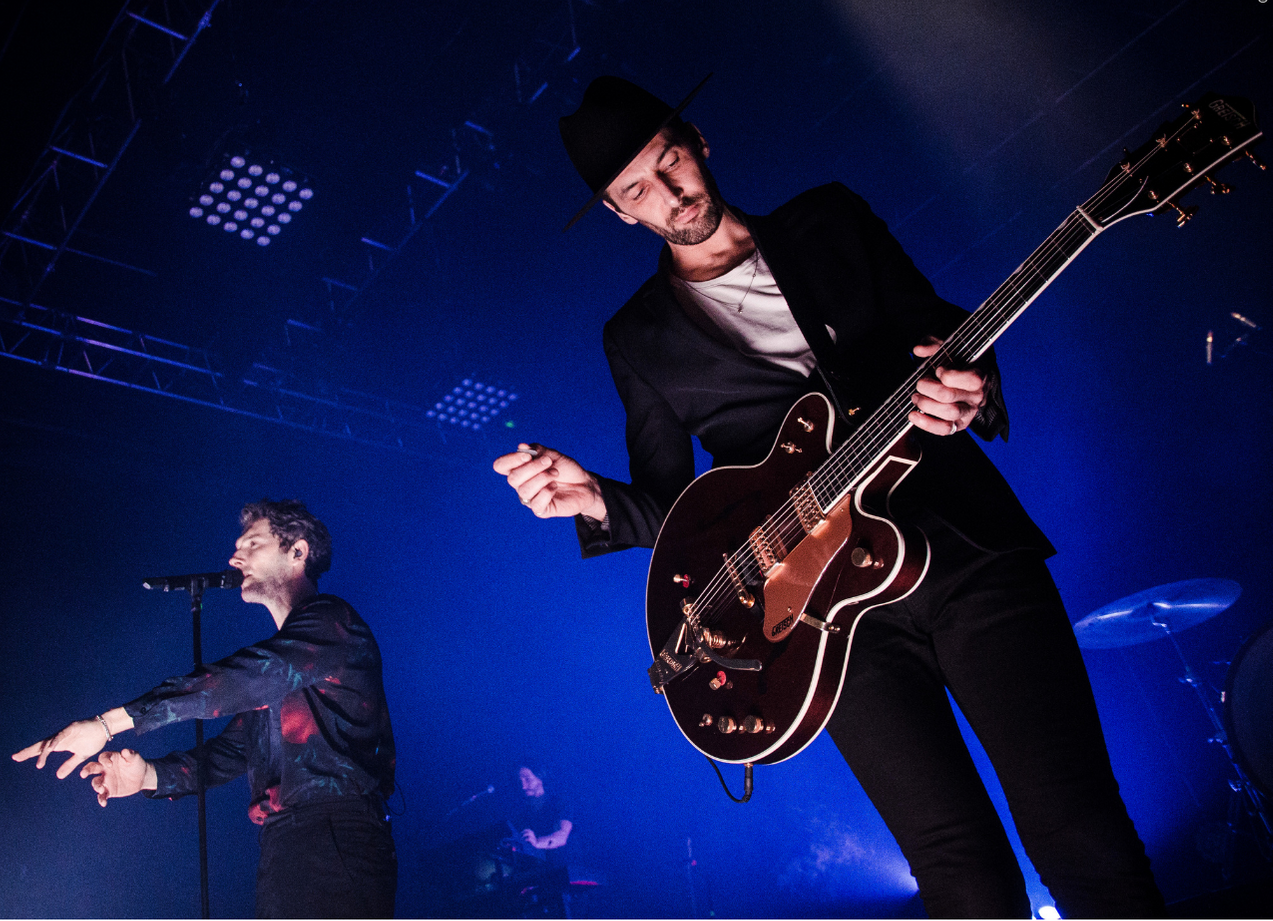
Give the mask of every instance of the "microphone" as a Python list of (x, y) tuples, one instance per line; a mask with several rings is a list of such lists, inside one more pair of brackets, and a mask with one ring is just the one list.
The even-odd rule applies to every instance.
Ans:
[(449, 818), (457, 813), (463, 808), (474, 802), (483, 796), (493, 793), (495, 790), (495, 785), (488, 785), (486, 789), (482, 790), (462, 801), (452, 808), (447, 814), (446, 818)]
[(230, 589), (240, 587), (243, 581), (243, 573), (237, 569), (229, 569), (224, 571), (148, 578), (143, 581), (143, 585), (146, 589), (167, 591), (191, 591), (197, 589), (202, 590), (208, 588), (225, 588)]

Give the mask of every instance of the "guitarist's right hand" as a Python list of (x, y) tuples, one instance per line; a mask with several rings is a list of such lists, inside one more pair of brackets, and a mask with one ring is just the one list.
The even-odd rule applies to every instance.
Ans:
[(506, 477), (510, 486), (516, 491), (521, 502), (539, 518), (570, 517), (581, 514), (598, 521), (606, 519), (606, 508), (597, 479), (570, 457), (538, 444), (520, 444), (517, 451), (497, 458), (493, 465), (496, 472)]

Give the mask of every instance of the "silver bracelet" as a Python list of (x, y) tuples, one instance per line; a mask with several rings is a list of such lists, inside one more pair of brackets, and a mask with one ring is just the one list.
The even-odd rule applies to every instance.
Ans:
[(107, 733), (107, 745), (113, 740), (114, 736), (111, 732), (103, 716), (99, 714), (96, 718)]

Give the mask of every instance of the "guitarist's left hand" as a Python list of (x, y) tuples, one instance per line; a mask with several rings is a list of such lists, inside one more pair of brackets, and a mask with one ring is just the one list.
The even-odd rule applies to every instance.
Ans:
[[(908, 416), (910, 422), (918, 428), (939, 436), (952, 435), (970, 425), (986, 402), (985, 377), (976, 369), (959, 370), (937, 366), (936, 377), (925, 377), (918, 382), (916, 393), (911, 396), (916, 408)], [(918, 358), (928, 358), (938, 351), (943, 341), (930, 337), (912, 350)]]

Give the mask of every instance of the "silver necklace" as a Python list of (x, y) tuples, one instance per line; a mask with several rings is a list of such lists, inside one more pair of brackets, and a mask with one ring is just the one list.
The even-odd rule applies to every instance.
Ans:
[(741, 298), (736, 302), (726, 301), (708, 294), (702, 288), (693, 288), (689, 282), (682, 282), (696, 294), (714, 302), (724, 307), (736, 307), (738, 313), (742, 314), (744, 307), (744, 302), (751, 292), (758, 273), (759, 253), (757, 248), (750, 258), (752, 266), (752, 272), (747, 286)]

